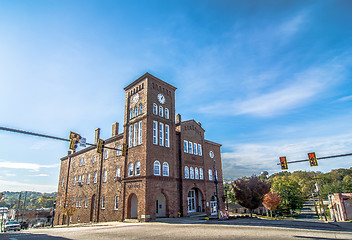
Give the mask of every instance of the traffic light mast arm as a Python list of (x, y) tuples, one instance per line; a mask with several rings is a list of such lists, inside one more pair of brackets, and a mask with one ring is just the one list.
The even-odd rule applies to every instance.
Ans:
[[(332, 156), (321, 157), (315, 158), (318, 160), (325, 159), (334, 158), (341, 157), (352, 156), (352, 153), (349, 153), (347, 154), (334, 155)], [(302, 160), (298, 160), (286, 162), (288, 163), (292, 163), (305, 162), (309, 161), (309, 159), (306, 159)], [(277, 163), (277, 165), (280, 165), (280, 163)]]

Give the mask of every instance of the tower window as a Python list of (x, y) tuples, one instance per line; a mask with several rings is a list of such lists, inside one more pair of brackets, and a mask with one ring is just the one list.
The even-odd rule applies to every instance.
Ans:
[(140, 116), (143, 112), (143, 106), (141, 102), (139, 105), (139, 114)]
[(137, 134), (138, 132), (137, 123), (134, 123), (134, 127), (133, 138), (133, 146), (136, 146), (137, 144)]
[(169, 109), (167, 108), (165, 108), (165, 118), (168, 119), (169, 119)]
[(158, 144), (158, 123), (157, 121), (153, 121), (153, 144), (157, 144), (156, 145)]
[(169, 125), (166, 125), (165, 123), (165, 145), (166, 147), (170, 147), (169, 138)]
[(138, 145), (142, 144), (142, 121), (139, 121), (138, 126), (139, 124), (138, 129)]
[(134, 118), (133, 117), (133, 109), (131, 107), (130, 112), (130, 119)]
[(194, 145), (194, 154), (197, 155), (198, 155), (197, 146), (197, 144), (196, 143), (192, 144)]
[(136, 176), (140, 175), (140, 162), (138, 162), (140, 161), (136, 162), (135, 167), (135, 175), (138, 175)]
[(185, 167), (185, 178), (188, 179), (189, 179), (189, 169), (186, 165)]
[(134, 111), (134, 116), (137, 117), (138, 115), (138, 108), (139, 107), (135, 106)]
[(193, 167), (190, 167), (190, 179), (194, 179), (194, 171)]
[(158, 109), (157, 104), (153, 103), (153, 114), (157, 115), (158, 113)]
[(159, 106), (159, 116), (162, 117), (163, 117), (163, 107), (161, 106)]
[(192, 142), (189, 142), (189, 149), (188, 149), (190, 154), (193, 154), (193, 146)]
[(188, 153), (188, 141), (184, 140), (184, 152), (187, 153)]
[(130, 163), (128, 166), (128, 176), (133, 176), (133, 163)]
[(200, 144), (198, 144), (198, 155), (201, 156), (202, 156), (202, 145)]
[(164, 124), (162, 123), (160, 123), (159, 128), (159, 144), (160, 146), (164, 146)]
[(133, 133), (133, 125), (130, 125), (129, 128), (129, 147), (132, 147), (132, 143), (133, 141), (132, 137)]
[(199, 179), (199, 171), (197, 167), (195, 169), (195, 179)]
[(154, 164), (154, 175), (160, 176), (160, 162), (159, 161), (155, 161)]

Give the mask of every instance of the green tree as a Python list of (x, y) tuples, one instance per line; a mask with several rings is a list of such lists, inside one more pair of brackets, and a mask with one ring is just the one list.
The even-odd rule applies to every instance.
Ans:
[(297, 183), (299, 182), (289, 179), (280, 179), (272, 183), (272, 189), (276, 191), (281, 197), (281, 201), (278, 207), (280, 210), (286, 213), (302, 208), (305, 199), (303, 195), (301, 190), (301, 186)]
[(260, 180), (257, 176), (253, 176), (249, 178), (244, 178), (236, 180), (232, 186), (237, 201), (240, 205), (249, 209), (250, 210), (251, 218), (254, 209), (258, 208), (263, 201), (263, 199), (264, 195), (270, 191), (270, 184), (269, 182)]

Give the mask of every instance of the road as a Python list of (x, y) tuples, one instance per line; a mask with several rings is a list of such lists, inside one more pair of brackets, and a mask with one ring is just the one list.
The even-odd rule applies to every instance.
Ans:
[(177, 239), (232, 239), (247, 240), (251, 239), (282, 240), (288, 240), (292, 239), (299, 240), (326, 240), (331, 239), (352, 240), (352, 230), (328, 223), (288, 220), (284, 220), (278, 221), (274, 220), (254, 219), (238, 219), (220, 221), (216, 220), (206, 221), (185, 219), (162, 219), (161, 221), (148, 223), (100, 223), (102, 224), (83, 227), (68, 227), (26, 230), (19, 233), (4, 233), (0, 234), (0, 240), (63, 240), (72, 239), (79, 240), (94, 239), (98, 240), (123, 239), (148, 239), (152, 240)]

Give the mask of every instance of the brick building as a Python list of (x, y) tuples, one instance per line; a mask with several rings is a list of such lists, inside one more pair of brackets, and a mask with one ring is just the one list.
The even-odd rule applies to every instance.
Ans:
[[(62, 213), (62, 207), (65, 196), (71, 197), (77, 208), (70, 220), (71, 223), (86, 222), (122, 221), (126, 219), (136, 218), (141, 221), (146, 221), (160, 217), (170, 217), (187, 216), (198, 213), (203, 213), (216, 215), (216, 185), (219, 198), (219, 209), (223, 209), (223, 185), (220, 144), (209, 141), (204, 139), (204, 130), (199, 122), (193, 120), (181, 121), (181, 115), (175, 115), (175, 87), (157, 78), (147, 72), (125, 88), (125, 109), (123, 131), (119, 133), (119, 123), (112, 124), (112, 137), (105, 140), (103, 152), (99, 154), (94, 146), (89, 147), (61, 158), (61, 163), (55, 224), (65, 224), (67, 220)], [(122, 149), (123, 143), (128, 145), (128, 154), (123, 157), (121, 151), (108, 148)], [(96, 129), (95, 143), (99, 139), (100, 129)], [(219, 184), (215, 185), (215, 175)]]

